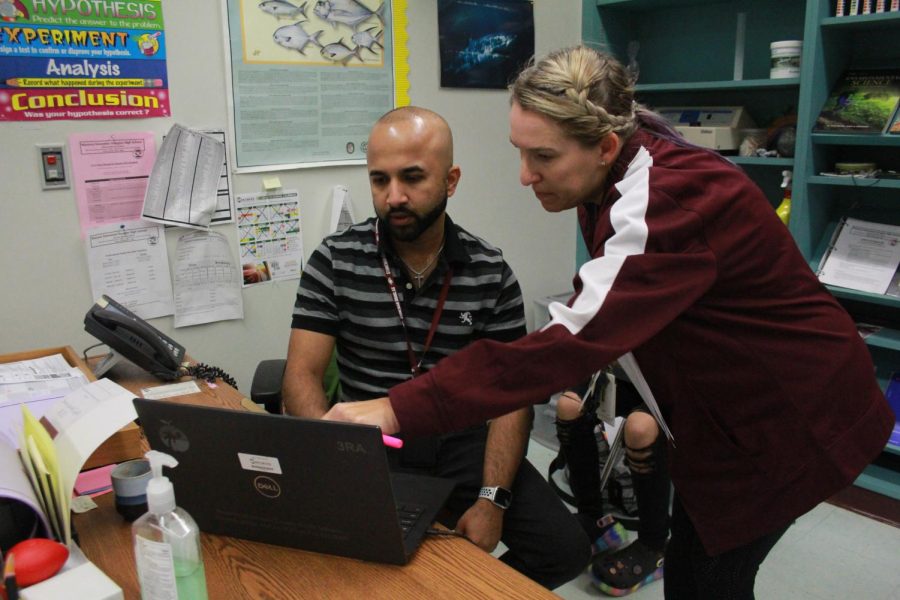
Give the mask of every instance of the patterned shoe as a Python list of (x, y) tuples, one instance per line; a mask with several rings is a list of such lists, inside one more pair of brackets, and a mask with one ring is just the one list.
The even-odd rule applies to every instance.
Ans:
[(611, 515), (606, 515), (592, 523), (588, 530), (588, 534), (592, 542), (592, 555), (595, 556), (602, 554), (607, 554), (621, 548), (625, 543), (627, 538), (627, 534), (623, 526)]
[(620, 550), (604, 556), (595, 556), (592, 560), (591, 569), (592, 583), (607, 595), (619, 597), (627, 595), (654, 581), (663, 578), (664, 552), (652, 550), (638, 540)]

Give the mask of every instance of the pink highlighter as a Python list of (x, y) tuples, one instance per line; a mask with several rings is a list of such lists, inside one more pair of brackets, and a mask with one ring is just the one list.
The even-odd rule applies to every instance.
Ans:
[(403, 447), (403, 440), (395, 437), (383, 434), (382, 436), (384, 445), (389, 447), (398, 449)]

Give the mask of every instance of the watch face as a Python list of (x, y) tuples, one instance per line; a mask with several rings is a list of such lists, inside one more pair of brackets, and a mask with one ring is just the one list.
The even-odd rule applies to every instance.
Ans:
[(504, 509), (510, 507), (512, 495), (510, 491), (500, 487), (497, 487), (495, 493), (493, 502)]

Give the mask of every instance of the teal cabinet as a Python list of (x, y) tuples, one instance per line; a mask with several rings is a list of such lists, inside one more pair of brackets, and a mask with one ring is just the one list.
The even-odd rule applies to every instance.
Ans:
[[(900, 12), (834, 17), (835, 0), (763, 0), (745, 1), (649, 0), (583, 0), (583, 43), (611, 53), (626, 64), (635, 48), (639, 74), (636, 90), (639, 101), (653, 108), (667, 106), (743, 106), (761, 128), (782, 115), (797, 114), (797, 130), (794, 158), (760, 158), (730, 157), (758, 183), (774, 208), (782, 199), (781, 172), (786, 169), (794, 171), (790, 230), (812, 269), (817, 269), (841, 219), (847, 216), (900, 225), (900, 179), (841, 179), (820, 175), (833, 170), (835, 162), (874, 162), (883, 170), (900, 171), (900, 135), (812, 134), (813, 124), (833, 85), (847, 68), (900, 68)], [(900, 369), (900, 297), (872, 294), (830, 286), (831, 291), (859, 321), (881, 325), (881, 331), (866, 338), (883, 388), (892, 372)], [(857, 480), (857, 485), (900, 499), (900, 448), (888, 445), (881, 457)], [(800, 76), (792, 79), (769, 79), (771, 42), (784, 40), (804, 40)], [(588, 258), (579, 239), (577, 249), (578, 265)]]

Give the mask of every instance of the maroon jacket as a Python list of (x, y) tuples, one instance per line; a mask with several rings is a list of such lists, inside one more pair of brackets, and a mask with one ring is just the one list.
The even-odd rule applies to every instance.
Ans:
[(854, 480), (864, 467), (883, 450), (895, 420), (875, 379), (873, 364), (851, 318), (819, 282), (759, 189), (738, 169), (712, 153), (680, 146), (640, 131), (627, 142), (608, 180), (613, 183), (602, 203), (579, 207), (579, 221), (592, 258), (580, 269), (571, 306), (551, 305), (551, 322), (541, 330), (510, 344), (481, 341), (446, 359), (427, 374), (391, 389), (390, 398), (402, 430), (407, 433), (453, 430), (540, 401), (630, 352), (675, 438), (669, 454), (672, 482), (708, 553), (714, 555), (742, 545), (787, 524)]

